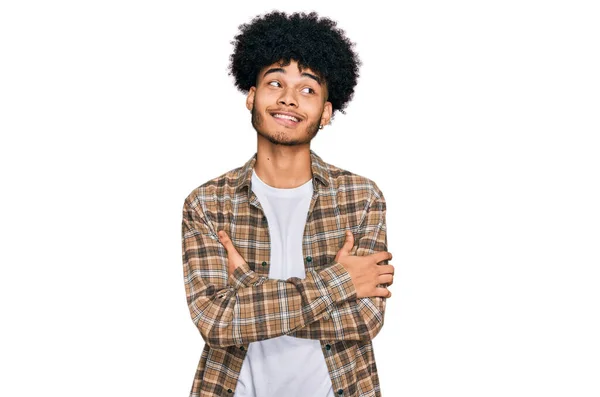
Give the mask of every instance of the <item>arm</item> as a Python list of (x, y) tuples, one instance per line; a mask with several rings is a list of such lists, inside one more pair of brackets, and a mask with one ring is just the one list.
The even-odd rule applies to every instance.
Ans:
[[(373, 339), (383, 327), (386, 304), (386, 298), (378, 297), (364, 297), (357, 299), (353, 298), (328, 307), (326, 316), (317, 321), (313, 322), (300, 329), (287, 335), (309, 339), (334, 340), (362, 340)], [(367, 211), (366, 217), (358, 228), (357, 232), (354, 256), (369, 255), (379, 251), (387, 251), (386, 201), (380, 190), (376, 187), (374, 198)], [(388, 265), (388, 260), (378, 263)]]
[(237, 267), (232, 274), (228, 274), (226, 251), (206, 219), (200, 203), (188, 196), (183, 207), (182, 244), (183, 273), (187, 302), (192, 319), (208, 346), (221, 348), (233, 345), (240, 345), (284, 335), (321, 318), (326, 312), (327, 307), (356, 297), (356, 291), (349, 275), (341, 264), (333, 262), (332, 266), (320, 271), (307, 271), (305, 280), (293, 276), (287, 280), (279, 280), (260, 277), (245, 263)]

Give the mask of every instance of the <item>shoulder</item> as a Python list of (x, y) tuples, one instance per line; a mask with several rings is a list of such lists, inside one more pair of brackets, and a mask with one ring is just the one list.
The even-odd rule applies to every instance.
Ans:
[(383, 193), (375, 181), (367, 176), (356, 173), (350, 170), (339, 167), (328, 163), (326, 163), (330, 175), (331, 189), (336, 191), (340, 195), (345, 195), (355, 197), (364, 197), (370, 202), (376, 200), (384, 200)]
[(200, 206), (204, 208), (211, 203), (216, 204), (228, 200), (235, 196), (235, 190), (238, 185), (243, 166), (241, 166), (230, 170), (206, 181), (189, 192), (185, 199), (185, 205), (195, 208)]

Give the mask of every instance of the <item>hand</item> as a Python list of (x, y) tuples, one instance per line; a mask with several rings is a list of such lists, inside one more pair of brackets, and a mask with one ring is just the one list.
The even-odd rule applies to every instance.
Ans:
[(385, 287), (377, 287), (377, 285), (382, 284), (392, 285), (393, 282), (394, 268), (391, 264), (385, 265), (378, 265), (379, 262), (392, 259), (392, 254), (386, 251), (382, 251), (364, 256), (349, 255), (354, 243), (354, 238), (351, 231), (347, 231), (345, 242), (336, 255), (335, 261), (341, 263), (350, 275), (356, 290), (358, 298), (378, 296), (388, 298), (392, 296), (391, 292)]
[(223, 245), (227, 251), (228, 257), (228, 277), (232, 274), (237, 267), (244, 263), (246, 263), (242, 256), (238, 252), (234, 246), (231, 240), (225, 231), (220, 231), (217, 233), (220, 241)]

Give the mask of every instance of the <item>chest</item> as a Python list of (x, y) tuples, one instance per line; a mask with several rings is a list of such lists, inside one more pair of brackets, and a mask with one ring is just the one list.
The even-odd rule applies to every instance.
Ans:
[(274, 230), (285, 233), (285, 228), (290, 225), (275, 225), (274, 222), (284, 220), (293, 220), (296, 233), (296, 238), (300, 236), (301, 254), (301, 259), (305, 269), (312, 269), (317, 271), (330, 265), (344, 241), (346, 229), (355, 230), (361, 221), (362, 208), (361, 204), (354, 203), (350, 205), (338, 196), (313, 193), (309, 202), (304, 205), (295, 206), (295, 214), (281, 215), (279, 209), (279, 216), (273, 213), (273, 207), (261, 202), (256, 195), (251, 194), (249, 202), (231, 209), (229, 226), (233, 243), (252, 270), (260, 276), (269, 277), (271, 266), (271, 251), (273, 242), (271, 236)]

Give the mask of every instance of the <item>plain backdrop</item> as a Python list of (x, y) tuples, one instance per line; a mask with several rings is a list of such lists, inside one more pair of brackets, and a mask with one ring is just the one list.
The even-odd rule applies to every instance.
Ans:
[(340, 2), (306, 1), (296, 4), (271, 1), (229, 2), (115, 0), (111, 1), (5, 1), (0, 6), (0, 228), (0, 396), (188, 396), (203, 345), (186, 305), (181, 256), (181, 211), (185, 197), (198, 185), (246, 162), (257, 148), (244, 95), (236, 90), (226, 68), (239, 25), (269, 11), (313, 11), (336, 20), (354, 43), (363, 63), (353, 102), (313, 140), (311, 148), (326, 161), (376, 181), (387, 199), (388, 243), (397, 270), (383, 330), (373, 341), (384, 397), (600, 396), (600, 144), (600, 15), (595, 1), (460, 1)]

